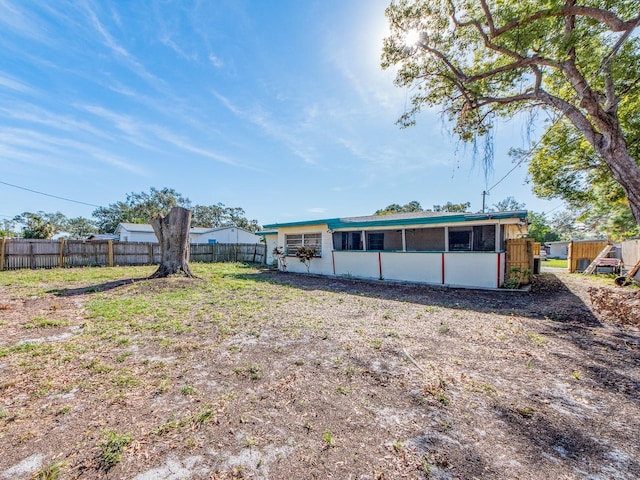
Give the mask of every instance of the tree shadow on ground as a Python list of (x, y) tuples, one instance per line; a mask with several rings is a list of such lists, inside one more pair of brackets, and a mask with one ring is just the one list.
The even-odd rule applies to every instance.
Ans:
[(130, 285), (140, 281), (146, 280), (150, 277), (141, 277), (137, 278), (132, 278), (106, 282), (89, 286), (69, 289), (65, 288), (59, 289), (53, 289), (46, 292), (51, 293), (57, 296), (61, 296), (65, 297), (83, 295), (108, 291), (126, 285)]
[(588, 327), (599, 327), (603, 325), (581, 298), (571, 292), (555, 274), (535, 275), (531, 287), (528, 291), (467, 289), (383, 281), (346, 278), (273, 271), (263, 271), (257, 274), (241, 274), (233, 276), (247, 280), (260, 281), (283, 285), (307, 291), (322, 291), (338, 293), (346, 293), (365, 297), (412, 303), (422, 305), (505, 315), (515, 314), (529, 318), (542, 319), (549, 319), (560, 324), (567, 324), (567, 328), (573, 329), (577, 326)]
[[(623, 456), (611, 442), (612, 438), (601, 437), (594, 431), (589, 418), (577, 416), (572, 423), (566, 415), (555, 417), (541, 414), (536, 411), (518, 411), (511, 406), (496, 402), (493, 408), (494, 412), (511, 436), (514, 444), (526, 445), (530, 452), (528, 456), (535, 467), (536, 460), (544, 457), (555, 459), (555, 461), (572, 464), (574, 471), (583, 473), (587, 476), (594, 475), (596, 479), (601, 475), (615, 475), (616, 470), (630, 474), (629, 478), (640, 478), (640, 464), (636, 458)], [(634, 432), (625, 434), (617, 430), (615, 434), (616, 441), (628, 445), (634, 445), (636, 441)]]
[(580, 359), (562, 358), (563, 354), (557, 351), (554, 355), (567, 363), (572, 363), (584, 372), (603, 379), (595, 389), (616, 392), (640, 402), (640, 383), (635, 380), (629, 369), (640, 368), (640, 337), (636, 331), (619, 328), (605, 328), (605, 324), (592, 312), (588, 305), (555, 274), (535, 275), (529, 292), (496, 291), (445, 288), (413, 284), (405, 284), (340, 278), (314, 275), (263, 271), (257, 274), (243, 274), (234, 276), (248, 280), (284, 285), (309, 292), (320, 291), (349, 294), (372, 298), (490, 314), (520, 316), (544, 321), (538, 323), (537, 333), (578, 348), (584, 353)]

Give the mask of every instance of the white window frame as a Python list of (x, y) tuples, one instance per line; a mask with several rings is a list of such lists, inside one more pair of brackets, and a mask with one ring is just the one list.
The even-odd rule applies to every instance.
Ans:
[[(285, 251), (288, 256), (295, 256), (298, 248), (301, 247), (308, 247), (316, 249), (316, 257), (322, 257), (322, 232), (309, 232), (311, 233), (295, 234), (285, 234)], [(295, 237), (296, 243), (291, 242), (289, 241), (294, 239), (291, 237)], [(298, 238), (300, 238), (299, 243)]]

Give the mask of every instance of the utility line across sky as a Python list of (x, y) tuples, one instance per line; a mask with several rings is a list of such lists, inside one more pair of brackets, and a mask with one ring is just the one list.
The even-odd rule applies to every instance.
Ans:
[(80, 201), (59, 196), (42, 192), (24, 187), (2, 181), (0, 181), (0, 184), (6, 185), (15, 188), (34, 193), (41, 195), (66, 201), (84, 205), (100, 208), (100, 206), (91, 203)]

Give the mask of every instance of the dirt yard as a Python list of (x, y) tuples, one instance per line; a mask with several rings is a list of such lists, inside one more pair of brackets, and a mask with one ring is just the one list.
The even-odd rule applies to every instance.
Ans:
[(195, 479), (389, 479), (412, 478), (459, 479), (640, 479), (640, 336), (637, 329), (600, 318), (590, 310), (587, 280), (561, 272), (538, 275), (529, 293), (454, 290), (279, 273), (238, 266), (219, 270), (212, 266), (195, 268), (199, 279), (128, 280), (140, 273), (116, 268), (113, 278), (98, 282), (49, 280), (45, 272), (37, 285), (24, 286), (15, 272), (0, 272), (0, 479), (58, 478)]

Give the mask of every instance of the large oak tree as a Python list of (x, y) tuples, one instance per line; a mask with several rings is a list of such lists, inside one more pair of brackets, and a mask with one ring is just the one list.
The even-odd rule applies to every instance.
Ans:
[(635, 221), (640, 225), (640, 160), (631, 153), (629, 133), (620, 120), (619, 113), (636, 101), (640, 87), (640, 39), (633, 33), (640, 25), (640, 13), (637, 0), (521, 0), (517, 1), (485, 0), (397, 0), (386, 11), (391, 27), (391, 35), (385, 39), (382, 63), (383, 67), (397, 66), (396, 85), (413, 88), (412, 106), (399, 121), (404, 125), (413, 125), (416, 114), (426, 107), (439, 106), (454, 126), (454, 132), (467, 142), (489, 134), (496, 120), (543, 108), (552, 112), (591, 146), (610, 176), (622, 187)]

